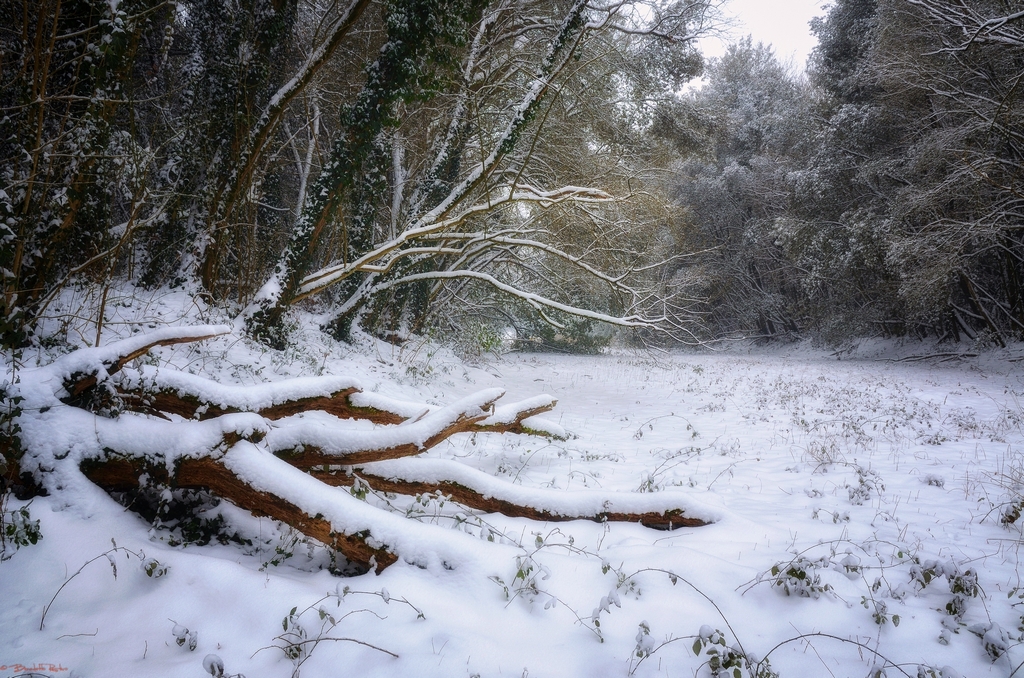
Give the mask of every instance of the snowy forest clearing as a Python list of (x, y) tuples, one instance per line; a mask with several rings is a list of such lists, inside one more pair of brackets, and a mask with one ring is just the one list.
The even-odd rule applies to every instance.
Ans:
[[(834, 0), (811, 25), (819, 43), (803, 75), (748, 38), (705, 61), (698, 40), (723, 30), (723, 0), (395, 0), (119, 1), (14, 0), (0, 16), (0, 53), (9, 73), (0, 97), (0, 579), (0, 676), (629, 676), (1024, 678), (1024, 591), (1018, 568), (1024, 494), (1020, 393), (1024, 350), (1024, 133), (1024, 15), (1004, 0)], [(713, 352), (642, 353), (623, 346), (715, 348)], [(495, 355), (512, 348), (563, 352)]]
[[(379, 397), (444, 406), (484, 389), (503, 388), (509, 403), (548, 393), (559, 405), (543, 417), (568, 431), (568, 440), (494, 433), (459, 433), (422, 455), (434, 464), (456, 463), (527, 490), (620, 492), (674, 498), (714, 523), (662, 532), (635, 524), (578, 521), (549, 523), (470, 512), (435, 495), (414, 498), (337, 488), (424, 526), (413, 549), (458, 553), (456, 565), (439, 558), (414, 564), (402, 559), (379, 573), (337, 578), (329, 551), (274, 523), (222, 503), (205, 516), (224, 515), (221, 533), (237, 541), (183, 546), (183, 530), (156, 529), (87, 482), (30, 502), (31, 520), (40, 520), (40, 543), (8, 550), (0, 567), (0, 666), (64, 667), (78, 675), (202, 676), (206, 655), (221, 657), (228, 675), (493, 676), (709, 676), (716, 651), (745, 676), (770, 669), (780, 676), (866, 676), (881, 668), (886, 675), (1011, 676), (1021, 665), (1018, 561), (1022, 478), (1021, 371), (1009, 350), (960, 361), (890, 361), (929, 350), (925, 346), (873, 346), (837, 356), (804, 348), (738, 349), (716, 354), (509, 355), (472, 365), (429, 345), (363, 343), (358, 349), (328, 341), (310, 325), (286, 352), (271, 351), (230, 334), (197, 344), (157, 348), (149, 362), (244, 386), (309, 374), (354, 377)], [(25, 505), (11, 498), (8, 512)]]

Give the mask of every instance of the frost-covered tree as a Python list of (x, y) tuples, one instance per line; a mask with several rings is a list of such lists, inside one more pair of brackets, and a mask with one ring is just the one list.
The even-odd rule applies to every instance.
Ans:
[(814, 233), (799, 243), (801, 267), (813, 272), (821, 306), (816, 313), (835, 332), (923, 333), (956, 339), (986, 333), (996, 341), (1023, 329), (1019, 288), (1021, 251), (1016, 239), (1019, 142), (1014, 136), (1022, 110), (1016, 84), (1021, 56), (1020, 21), (1003, 4), (935, 0), (903, 2), (850, 0), (836, 3), (827, 18), (816, 23), (820, 43), (813, 62), (812, 79), (825, 96), (820, 141), (803, 177), (799, 214), (802, 231)]
[[(950, 0), (839, 0), (812, 26), (820, 41), (810, 61), (809, 88), (798, 94), (790, 114), (797, 124), (778, 114), (788, 99), (777, 93), (768, 96), (771, 105), (741, 103), (774, 82), (769, 75), (744, 80), (722, 66), (731, 58), (741, 74), (757, 70), (731, 55), (708, 71), (709, 85), (695, 97), (713, 141), (714, 163), (702, 157), (700, 143), (685, 148), (680, 197), (696, 229), (688, 242), (716, 248), (687, 269), (691, 278), (708, 286), (716, 328), (765, 336), (786, 332), (814, 333), (838, 342), (850, 336), (919, 334), (952, 339), (988, 338), (997, 343), (1024, 331), (1024, 299), (1020, 290), (1022, 253), (1019, 231), (1022, 103), (1019, 82), (1024, 17), (1003, 3)], [(788, 131), (794, 140), (773, 150), (763, 140)]]
[(675, 274), (707, 298), (707, 311), (717, 333), (755, 333), (764, 337), (797, 332), (801, 316), (797, 274), (787, 257), (778, 230), (790, 207), (789, 175), (806, 156), (808, 104), (804, 84), (777, 61), (770, 47), (746, 39), (729, 47), (725, 55), (711, 63), (706, 74), (707, 84), (691, 96), (690, 104), (706, 138), (677, 168), (677, 198), (693, 228), (680, 246), (705, 252), (699, 257), (685, 262)]
[(24, 339), (24, 330), (45, 307), (49, 293), (70, 275), (80, 274), (100, 279), (137, 229), (149, 191), (148, 175), (153, 156), (148, 140), (132, 134), (134, 87), (145, 69), (138, 56), (150, 45), (157, 70), (170, 44), (169, 34), (160, 40), (171, 10), (162, 3), (138, 0), (121, 3), (51, 0), (4, 3), (0, 10), (0, 46), (4, 63), (0, 103), (2, 122), (0, 137), (0, 263), (3, 291), (0, 325), (3, 345), (16, 345)]
[(1024, 297), (1020, 286), (1024, 270), (1024, 245), (1020, 231), (1023, 183), (1020, 162), (1024, 152), (1024, 94), (1019, 86), (1024, 48), (1024, 14), (1007, 3), (998, 1), (912, 0), (906, 3), (886, 3), (882, 16), (877, 63), (878, 80), (889, 96), (888, 104), (907, 111), (905, 184), (900, 185), (892, 212), (897, 231), (889, 255), (890, 266), (900, 273), (900, 294), (906, 299), (914, 319), (956, 336), (984, 333), (999, 344), (1009, 335), (1024, 336)]

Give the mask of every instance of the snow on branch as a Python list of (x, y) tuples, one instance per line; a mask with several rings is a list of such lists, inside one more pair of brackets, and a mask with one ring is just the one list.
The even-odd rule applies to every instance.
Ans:
[(623, 327), (644, 328), (653, 328), (658, 326), (661, 319), (635, 315), (619, 317), (559, 302), (538, 294), (526, 291), (500, 281), (490, 274), (471, 270), (458, 270), (456, 271), (441, 271), (413, 274), (394, 280), (382, 283), (375, 288), (379, 291), (401, 284), (405, 284), (422, 280), (473, 279), (484, 282), (501, 291), (523, 300), (537, 308), (546, 308), (563, 312), (572, 315)]
[(721, 1), (697, 0), (685, 0), (673, 3), (661, 3), (613, 2), (602, 6), (590, 5), (594, 13), (603, 16), (591, 20), (587, 26), (588, 30), (612, 30), (624, 34), (656, 37), (675, 44), (690, 43), (713, 32), (720, 14)]
[(397, 423), (397, 419), (387, 411), (379, 413), (356, 407), (350, 403), (349, 397), (359, 391), (359, 382), (347, 376), (293, 379), (283, 382), (250, 386), (225, 385), (194, 375), (173, 370), (159, 370), (148, 366), (138, 371), (126, 371), (116, 384), (120, 396), (126, 399), (126, 408), (143, 413), (164, 413), (177, 415), (187, 419), (204, 420), (235, 412), (254, 412), (267, 419), (274, 420), (310, 410), (327, 412), (339, 418), (364, 418), (383, 423)]
[(199, 341), (230, 333), (232, 328), (224, 325), (210, 326), (170, 327), (118, 341), (107, 346), (81, 349), (59, 359), (54, 364), (54, 368), (62, 371), (65, 388), (70, 396), (77, 396), (108, 376), (121, 370), (128, 362), (149, 352), (152, 348)]
[(1024, 46), (1024, 32), (1017, 23), (1024, 19), (1024, 10), (996, 17), (984, 17), (972, 3), (959, 3), (937, 2), (933, 0), (907, 0), (909, 4), (919, 7), (932, 19), (946, 24), (958, 30), (964, 37), (964, 41), (951, 47), (946, 51), (962, 51), (968, 49), (973, 43), (992, 42), (1014, 47)]
[(612, 202), (617, 199), (600, 189), (589, 187), (567, 186), (552, 190), (544, 190), (528, 185), (517, 185), (505, 189), (498, 197), (467, 208), (456, 216), (438, 221), (430, 221), (425, 217), (393, 239), (380, 245), (350, 263), (324, 268), (305, 277), (302, 281), (295, 297), (297, 301), (317, 293), (357, 272), (386, 272), (393, 265), (394, 259), (383, 264), (375, 264), (390, 255), (396, 258), (409, 253), (399, 251), (403, 245), (416, 239), (441, 233), (446, 229), (462, 224), (471, 217), (489, 213), (499, 206), (512, 203), (538, 203), (542, 208), (565, 202), (584, 203)]
[(420, 419), (395, 426), (381, 427), (363, 431), (340, 427), (332, 418), (307, 416), (282, 420), (267, 434), (266, 443), (269, 450), (276, 455), (287, 459), (292, 465), (303, 468), (327, 464), (351, 464), (416, 455), (459, 432), (469, 431), (474, 424), (490, 417), (494, 402), (505, 393), (500, 389), (488, 389), (462, 399), (448, 406), (427, 412)]
[(439, 492), (468, 507), (489, 512), (544, 521), (588, 520), (602, 522), (609, 520), (635, 522), (657, 529), (703, 526), (719, 520), (717, 514), (695, 504), (681, 494), (668, 492), (641, 494), (610, 493), (592, 490), (567, 491), (521, 487), (450, 460), (417, 458), (377, 462), (353, 469), (349, 472), (312, 470), (311, 474), (328, 484), (347, 486), (359, 479), (376, 491), (415, 494)]
[(326, 29), (325, 36), (291, 78), (272, 95), (263, 113), (250, 132), (248, 141), (232, 178), (231, 190), (227, 192), (226, 203), (223, 207), (223, 216), (228, 216), (235, 200), (244, 192), (245, 183), (252, 177), (263, 150), (291, 102), (301, 94), (334, 53), (370, 3), (369, 0), (352, 0), (335, 18)]

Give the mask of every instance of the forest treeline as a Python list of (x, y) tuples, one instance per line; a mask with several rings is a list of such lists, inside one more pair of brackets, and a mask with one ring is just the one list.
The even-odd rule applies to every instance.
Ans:
[(1001, 344), (1024, 333), (1024, 11), (1011, 0), (838, 0), (811, 26), (819, 41), (805, 76), (781, 65), (768, 48), (746, 41), (735, 45), (706, 72), (707, 85), (681, 104), (667, 126), (687, 130), (677, 137), (684, 149), (673, 180), (676, 200), (687, 209), (689, 247), (710, 250), (699, 262), (675, 273), (690, 280), (707, 302), (708, 324), (718, 332), (765, 336), (818, 336), (834, 342), (857, 336), (920, 336)]
[(617, 326), (646, 341), (694, 343), (726, 337), (921, 335), (998, 342), (1024, 334), (1021, 154), (1024, 149), (1024, 15), (1007, 0), (837, 0), (814, 26), (819, 42), (806, 77), (779, 63), (769, 48), (744, 40), (705, 64), (695, 40), (718, 27), (717, 3), (704, 0), (599, 3), (582, 0), (108, 0), (9, 0), (0, 5), (0, 257), (3, 279), (0, 337), (8, 350), (31, 341), (71, 286), (98, 290), (78, 316), (95, 318), (98, 338), (111, 285), (175, 286), (242, 317), (250, 334), (274, 346), (287, 343), (290, 309), (301, 303), (321, 314), (325, 330), (344, 340), (354, 325), (395, 341), (426, 331), (492, 348), (513, 330), (516, 339), (586, 351), (607, 340), (601, 325)]

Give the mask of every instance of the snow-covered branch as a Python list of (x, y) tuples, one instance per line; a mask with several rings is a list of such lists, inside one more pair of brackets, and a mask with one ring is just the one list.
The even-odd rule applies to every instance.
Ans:
[(502, 194), (489, 201), (466, 208), (456, 216), (443, 220), (431, 222), (424, 217), (394, 239), (382, 244), (350, 263), (329, 267), (313, 273), (304, 278), (295, 297), (296, 301), (318, 293), (358, 271), (371, 272), (384, 272), (391, 268), (392, 262), (376, 263), (397, 252), (397, 256), (406, 256), (405, 252), (398, 251), (403, 245), (416, 239), (435, 235), (465, 222), (473, 217), (488, 214), (500, 206), (512, 203), (537, 203), (541, 208), (565, 202), (584, 203), (608, 202), (615, 201), (614, 197), (599, 189), (571, 186), (548, 191), (525, 185), (506, 188)]

